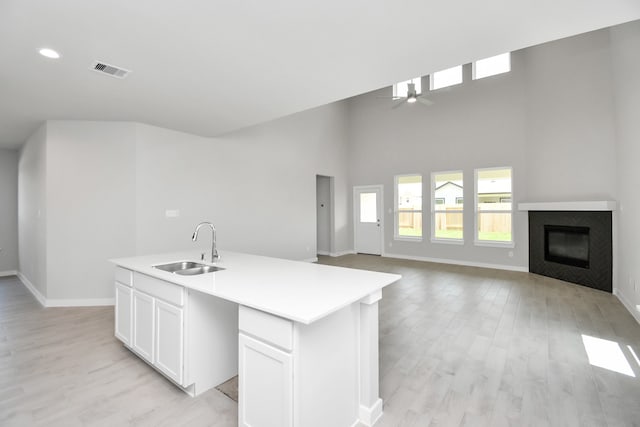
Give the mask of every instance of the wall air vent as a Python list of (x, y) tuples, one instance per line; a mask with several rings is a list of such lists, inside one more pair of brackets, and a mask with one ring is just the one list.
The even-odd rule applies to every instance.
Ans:
[(108, 75), (113, 77), (122, 79), (126, 77), (131, 71), (120, 67), (115, 66), (99, 61), (94, 61), (90, 68), (90, 69), (100, 73)]

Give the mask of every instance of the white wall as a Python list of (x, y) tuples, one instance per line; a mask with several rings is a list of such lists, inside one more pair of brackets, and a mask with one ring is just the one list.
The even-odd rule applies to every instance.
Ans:
[[(216, 226), (219, 248), (296, 259), (310, 259), (316, 256), (316, 232), (315, 213), (316, 173), (336, 176), (336, 192), (344, 199), (348, 190), (346, 175), (345, 107), (341, 104), (332, 104), (214, 139), (204, 138), (144, 125), (137, 125), (137, 244), (139, 253), (151, 253), (210, 246), (210, 237), (204, 234), (195, 245), (190, 238), (197, 223), (210, 220)], [(349, 249), (346, 200), (336, 205), (336, 241), (341, 251)], [(166, 209), (181, 211), (179, 218), (165, 218)]]
[[(566, 39), (513, 53), (511, 73), (470, 81), (470, 66), (465, 66), (465, 84), (427, 93), (434, 105), (426, 108), (418, 104), (391, 109), (391, 101), (377, 97), (391, 94), (390, 88), (356, 97), (349, 102), (351, 181), (352, 185), (385, 184), (385, 252), (405, 256), (444, 259), (473, 264), (489, 264), (526, 269), (528, 264), (527, 216), (524, 212), (514, 212), (514, 249), (478, 247), (473, 245), (473, 186), (474, 168), (512, 165), (514, 203), (529, 201), (615, 199), (616, 180), (615, 139), (607, 29)], [(430, 172), (464, 170), (465, 244), (461, 246), (430, 242)], [(424, 237), (422, 242), (393, 241), (393, 175), (419, 172), (423, 175)]]
[(615, 126), (614, 119), (609, 30), (598, 31), (533, 47), (525, 50), (526, 129), (527, 137), (526, 151), (527, 189), (529, 201), (606, 200), (616, 200), (616, 182)]
[(640, 121), (638, 117), (640, 110), (640, 56), (637, 51), (640, 44), (640, 21), (615, 27), (610, 30), (611, 40), (611, 55), (613, 68), (617, 139), (618, 192), (619, 210), (617, 214), (618, 222), (618, 294), (640, 322), (640, 314), (636, 308), (640, 303), (640, 265), (638, 261), (640, 240), (640, 200), (638, 188), (640, 181), (640, 169), (637, 164), (640, 157)]
[(47, 125), (47, 230), (46, 236), (47, 258), (47, 297), (52, 304), (64, 304), (67, 299), (97, 300), (106, 303), (113, 297), (113, 265), (106, 261), (111, 258), (135, 255), (135, 125), (130, 123), (75, 121), (49, 121)]
[(15, 272), (18, 268), (18, 221), (17, 217), (18, 207), (18, 152), (14, 150), (0, 149), (0, 274), (10, 272)]
[[(308, 111), (216, 139), (205, 138), (145, 125), (130, 123), (78, 121), (50, 121), (31, 137), (22, 150), (20, 161), (20, 270), (51, 305), (96, 304), (109, 303), (113, 295), (113, 266), (108, 263), (108, 258), (210, 247), (210, 238), (205, 232), (197, 243), (190, 241), (193, 230), (199, 221), (210, 220), (217, 226), (219, 248), (303, 260), (316, 256), (316, 174), (334, 175), (336, 191), (342, 202), (336, 204), (336, 245), (340, 251), (349, 250), (347, 208), (345, 105), (338, 103)], [(167, 209), (181, 212), (178, 218), (165, 218)]]
[(46, 197), (47, 184), (46, 179), (46, 141), (47, 127), (44, 123), (25, 143), (20, 151), (18, 185), (18, 221), (19, 243), (19, 271), (28, 282), (35, 287), (40, 296), (46, 298), (47, 294), (46, 271), (46, 261), (47, 257), (46, 246), (46, 218), (47, 214)]

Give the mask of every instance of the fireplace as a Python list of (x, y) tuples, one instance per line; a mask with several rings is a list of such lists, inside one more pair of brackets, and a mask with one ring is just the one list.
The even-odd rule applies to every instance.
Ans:
[(590, 287), (612, 293), (612, 211), (547, 211), (529, 210), (529, 271), (535, 273)]
[(588, 269), (590, 265), (589, 253), (590, 235), (590, 227), (584, 227), (550, 225), (544, 224), (544, 257), (545, 261), (552, 262), (579, 267)]

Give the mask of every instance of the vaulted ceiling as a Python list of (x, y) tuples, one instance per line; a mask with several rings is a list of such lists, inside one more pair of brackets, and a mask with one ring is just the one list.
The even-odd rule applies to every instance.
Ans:
[[(482, 0), (400, 0), (316, 0), (310, 1), (288, 0), (113, 0), (98, 2), (83, 0), (0, 0), (0, 147), (16, 148), (46, 119), (137, 121), (205, 136), (218, 135), (390, 85), (396, 82), (492, 55), (633, 20), (640, 19), (640, 2), (636, 0)], [(126, 79), (117, 79), (89, 70), (94, 59), (133, 71)], [(53, 47), (63, 56), (56, 61), (38, 55), (40, 47)]]

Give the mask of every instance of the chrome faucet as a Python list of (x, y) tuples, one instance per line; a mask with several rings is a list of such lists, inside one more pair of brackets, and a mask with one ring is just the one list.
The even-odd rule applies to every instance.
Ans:
[(212, 231), (212, 239), (211, 258), (211, 262), (214, 263), (220, 259), (217, 251), (216, 242), (216, 230), (212, 223), (208, 222), (202, 222), (197, 225), (192, 237), (192, 241), (196, 241), (198, 236), (199, 229), (203, 226), (209, 226)]

